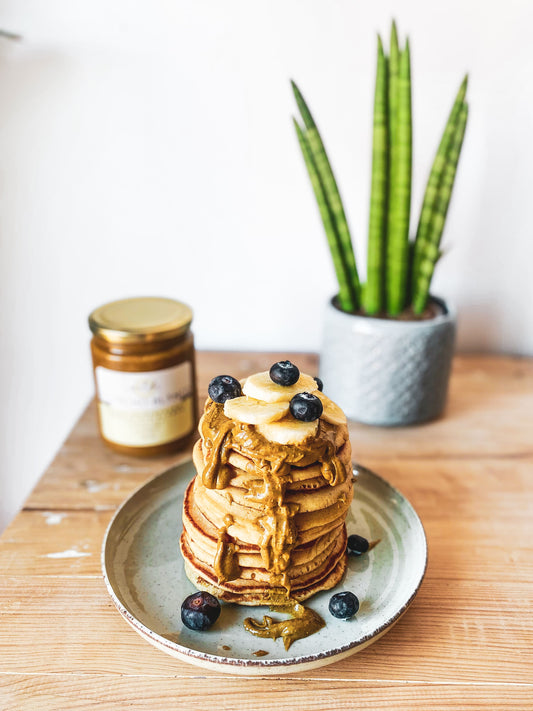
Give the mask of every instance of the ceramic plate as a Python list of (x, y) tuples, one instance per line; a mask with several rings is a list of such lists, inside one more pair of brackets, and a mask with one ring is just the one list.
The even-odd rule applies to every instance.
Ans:
[[(223, 603), (220, 618), (207, 632), (193, 632), (182, 625), (180, 611), (183, 599), (196, 590), (185, 575), (178, 542), (182, 527), (181, 514), (183, 492), (195, 472), (192, 462), (187, 462), (158, 475), (132, 495), (117, 512), (107, 530), (102, 553), (103, 572), (110, 595), (121, 614), (141, 636), (162, 651), (198, 665), (232, 673), (264, 675), (306, 670), (336, 661), (362, 649), (378, 639), (399, 619), (412, 601), (423, 579), (427, 558), (427, 547), (423, 527), (414, 509), (402, 495), (379, 476), (363, 468), (357, 469), (356, 493), (347, 520), (348, 533), (357, 533), (372, 541), (381, 539), (374, 548), (359, 558), (350, 558), (346, 577), (334, 591), (352, 590), (361, 602), (358, 614), (348, 621), (338, 620), (328, 612), (328, 603), (333, 591), (316, 594), (308, 604), (323, 617), (327, 624), (321, 631), (307, 638), (298, 640), (286, 652), (281, 640), (257, 639), (244, 630), (242, 624), (244, 618), (251, 615), (259, 619), (266, 613), (283, 618), (264, 607), (253, 608)], [(258, 650), (269, 653), (260, 657), (255, 654)]]

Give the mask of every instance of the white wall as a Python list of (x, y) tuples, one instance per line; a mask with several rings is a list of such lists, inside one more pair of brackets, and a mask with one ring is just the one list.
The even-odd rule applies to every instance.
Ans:
[(23, 34), (21, 44), (0, 40), (0, 488), (0, 529), (15, 511), (60, 444), (92, 392), (86, 317), (92, 308), (107, 300), (137, 294), (164, 294), (188, 301), (195, 310), (194, 328), (199, 348), (307, 350), (318, 349), (323, 303), (336, 288), (329, 256), (290, 120), (294, 107), (288, 79), (298, 80), (319, 121), (337, 171), (362, 265), (368, 205), (372, 92), (376, 30), (387, 34), (393, 13), (412, 44), (415, 131), (414, 208), (417, 213), (428, 168), (453, 97), (465, 71), (470, 71), (470, 122), (445, 237), (448, 253), (440, 266), (433, 290), (455, 301), (460, 311), (459, 347), (532, 354), (533, 170), (533, 57), (530, 46), (533, 6), (530, 0), (478, 0), (358, 2), (354, 0), (91, 0), (13, 0), (0, 3), (0, 27)]

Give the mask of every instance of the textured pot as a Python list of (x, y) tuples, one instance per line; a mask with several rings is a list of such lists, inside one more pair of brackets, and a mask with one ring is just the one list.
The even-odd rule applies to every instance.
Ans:
[(395, 321), (347, 314), (336, 307), (333, 298), (327, 305), (320, 362), (320, 378), (324, 381), (324, 392), (342, 407), (348, 417), (363, 423), (386, 426), (414, 424), (434, 419), (440, 415), (445, 405), (454, 347), (456, 319), (454, 311), (440, 300), (432, 298), (445, 312), (425, 321)]

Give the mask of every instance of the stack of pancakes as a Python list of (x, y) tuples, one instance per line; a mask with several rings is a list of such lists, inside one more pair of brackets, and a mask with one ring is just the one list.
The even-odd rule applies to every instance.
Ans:
[(224, 407), (208, 398), (199, 428), (201, 436), (194, 449), (193, 458), (197, 474), (188, 487), (184, 500), (183, 520), (184, 528), (180, 542), (187, 576), (196, 587), (210, 592), (220, 599), (245, 605), (281, 604), (289, 600), (302, 601), (319, 591), (332, 588), (341, 580), (346, 568), (346, 535), (345, 520), (352, 498), (351, 450), (346, 423), (338, 415), (327, 418), (336, 406), (318, 393), (325, 404), (324, 415), (318, 421), (315, 434), (297, 443), (282, 444), (268, 439), (256, 426), (233, 420), (224, 414)]

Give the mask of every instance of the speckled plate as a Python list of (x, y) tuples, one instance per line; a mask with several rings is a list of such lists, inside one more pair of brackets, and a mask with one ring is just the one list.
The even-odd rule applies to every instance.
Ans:
[[(181, 514), (183, 492), (195, 472), (192, 462), (187, 462), (158, 475), (132, 495), (117, 512), (109, 526), (103, 544), (102, 567), (109, 592), (117, 608), (130, 625), (145, 639), (160, 650), (196, 665), (236, 674), (260, 675), (307, 670), (333, 662), (363, 649), (389, 630), (410, 605), (423, 579), (427, 560), (426, 538), (419, 518), (409, 502), (382, 478), (362, 467), (357, 470), (356, 494), (347, 519), (348, 532), (360, 534), (372, 541), (380, 539), (379, 544), (360, 558), (350, 558), (346, 578), (334, 591), (352, 590), (362, 602), (358, 614), (347, 622), (333, 618), (327, 609), (332, 590), (317, 594), (308, 602), (327, 622), (325, 628), (308, 638), (298, 640), (285, 652), (281, 640), (259, 639), (246, 632), (242, 625), (244, 618), (251, 615), (260, 619), (265, 614), (277, 615), (264, 607), (252, 608), (223, 603), (219, 620), (206, 632), (193, 632), (182, 625), (180, 614), (181, 602), (195, 589), (185, 575), (178, 542), (182, 527)], [(261, 651), (269, 653), (260, 657), (253, 653)]]

